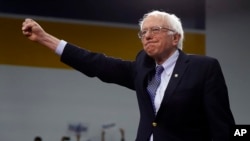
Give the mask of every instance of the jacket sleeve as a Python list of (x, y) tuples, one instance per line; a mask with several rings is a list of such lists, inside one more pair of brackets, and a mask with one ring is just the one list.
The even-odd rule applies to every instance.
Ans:
[(207, 71), (205, 86), (204, 93), (204, 105), (210, 129), (213, 139), (213, 141), (229, 141), (231, 131), (234, 127), (235, 123), (232, 113), (230, 109), (228, 93), (227, 87), (224, 78), (219, 62), (215, 59), (212, 59), (208, 70)]
[(66, 44), (66, 45), (63, 52), (61, 57), (61, 61), (75, 69), (90, 77), (97, 77), (104, 82), (110, 83), (114, 83), (128, 88), (134, 90), (134, 80), (133, 82), (134, 74), (134, 65), (135, 63), (131, 61), (125, 61), (123, 60), (105, 56), (104, 54), (91, 52), (84, 49), (71, 44)]

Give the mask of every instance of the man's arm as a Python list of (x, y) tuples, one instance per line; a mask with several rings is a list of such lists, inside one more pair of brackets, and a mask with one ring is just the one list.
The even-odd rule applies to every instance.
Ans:
[(221, 68), (218, 61), (214, 59), (209, 68), (207, 78), (205, 85), (204, 105), (207, 114), (207, 118), (209, 122), (211, 133), (212, 133), (213, 141), (229, 141), (231, 130), (233, 127), (235, 123), (230, 107), (228, 93), (227, 88)]
[(32, 41), (36, 42), (47, 47), (59, 55), (61, 55), (61, 61), (66, 64), (79, 71), (90, 77), (97, 77), (105, 82), (111, 83), (115, 83), (129, 88), (134, 90), (133, 75), (134, 75), (133, 68), (134, 63), (130, 61), (126, 61), (121, 59), (117, 59), (112, 57), (109, 57), (101, 53), (94, 53), (87, 50), (68, 43), (53, 36), (44, 31), (42, 27), (38, 23), (31, 19), (27, 19), (23, 22), (22, 29), (23, 33), (26, 37)]

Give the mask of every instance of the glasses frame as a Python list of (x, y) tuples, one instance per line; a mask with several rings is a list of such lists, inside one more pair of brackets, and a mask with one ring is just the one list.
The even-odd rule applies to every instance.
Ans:
[(141, 39), (143, 39), (148, 32), (153, 35), (158, 34), (163, 30), (161, 29), (166, 29), (168, 31), (175, 32), (175, 30), (165, 27), (158, 26), (154, 26), (146, 30), (142, 30), (138, 32), (138, 37)]

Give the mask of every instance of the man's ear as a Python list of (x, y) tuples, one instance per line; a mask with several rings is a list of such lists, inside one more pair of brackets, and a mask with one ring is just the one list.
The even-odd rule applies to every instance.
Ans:
[(173, 36), (173, 45), (175, 45), (175, 47), (178, 43), (180, 39), (180, 34), (174, 33), (176, 34), (173, 34), (172, 38)]

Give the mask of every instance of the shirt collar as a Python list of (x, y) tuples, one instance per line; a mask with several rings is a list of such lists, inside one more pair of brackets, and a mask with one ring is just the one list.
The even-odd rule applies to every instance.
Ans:
[[(177, 49), (168, 59), (164, 61), (162, 65), (164, 67), (164, 71), (165, 70), (172, 65), (176, 63), (177, 60), (179, 55), (179, 51)], [(158, 64), (155, 65), (158, 66)]]

